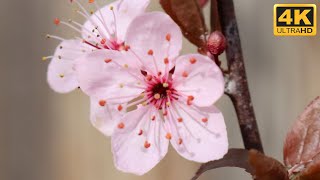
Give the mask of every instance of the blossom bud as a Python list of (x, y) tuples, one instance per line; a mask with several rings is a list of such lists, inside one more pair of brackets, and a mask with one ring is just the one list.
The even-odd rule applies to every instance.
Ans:
[(213, 55), (219, 55), (223, 53), (225, 51), (226, 47), (226, 39), (223, 34), (219, 31), (214, 31), (209, 37), (208, 39), (207, 46), (208, 51)]

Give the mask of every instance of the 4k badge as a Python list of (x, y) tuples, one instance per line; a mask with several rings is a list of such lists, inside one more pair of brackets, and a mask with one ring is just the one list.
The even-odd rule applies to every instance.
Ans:
[(314, 4), (275, 4), (274, 7), (274, 35), (279, 36), (315, 36), (317, 32), (317, 12), (316, 5)]

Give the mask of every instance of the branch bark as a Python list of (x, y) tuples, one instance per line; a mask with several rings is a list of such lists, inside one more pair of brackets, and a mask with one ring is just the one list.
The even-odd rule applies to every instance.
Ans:
[[(263, 149), (256, 120), (253, 108), (248, 85), (244, 62), (241, 45), (239, 34), (234, 7), (233, 0), (212, 0), (211, 15), (217, 14), (219, 18), (213, 17), (211, 21), (211, 25), (213, 30), (218, 27), (221, 29), (227, 40), (227, 46), (226, 53), (229, 72), (228, 79), (226, 87), (226, 93), (230, 98), (235, 108), (238, 119), (238, 122), (240, 127), (245, 148), (248, 149), (255, 149), (263, 153)], [(216, 22), (220, 20), (220, 23)], [(216, 25), (220, 24), (220, 26)]]

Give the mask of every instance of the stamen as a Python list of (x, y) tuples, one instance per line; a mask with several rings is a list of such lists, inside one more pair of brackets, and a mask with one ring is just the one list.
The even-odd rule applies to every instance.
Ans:
[(118, 111), (122, 111), (123, 108), (122, 105), (118, 105), (118, 109), (117, 107)]
[(60, 23), (60, 19), (59, 18), (55, 18), (54, 20), (54, 24), (58, 26)]
[(181, 138), (179, 138), (178, 143), (180, 146), (183, 142), (183, 139)]
[(143, 130), (140, 130), (138, 134), (140, 137), (143, 133)]
[(158, 93), (154, 95), (154, 98), (157, 100), (161, 98), (161, 95)]
[(124, 129), (125, 128), (125, 124), (121, 122), (121, 123), (118, 124), (118, 128), (120, 129)]
[(183, 122), (183, 118), (180, 117), (177, 119), (179, 123), (182, 123)]
[(194, 64), (198, 61), (194, 58), (190, 58), (190, 60), (189, 60), (191, 64)]
[(167, 58), (164, 59), (164, 64), (168, 65), (167, 64), (169, 63), (169, 59)]
[(185, 79), (186, 78), (190, 75), (185, 71), (182, 73), (182, 75)]
[(157, 117), (153, 115), (151, 118), (151, 119), (153, 122), (156, 118)]
[(202, 121), (203, 123), (207, 123), (208, 122), (208, 118), (203, 118)]
[(168, 33), (166, 36), (166, 40), (169, 41), (171, 40), (171, 34)]
[(46, 37), (46, 38), (51, 39), (49, 38), (56, 39), (62, 41), (63, 41), (67, 40), (63, 38), (58, 36), (52, 35), (47, 34)]
[(113, 6), (110, 6), (110, 10), (112, 11), (114, 20), (115, 27), (114, 31), (115, 37), (118, 37), (117, 32), (117, 22), (116, 17)]
[(171, 133), (167, 133), (166, 135), (166, 139), (171, 140), (172, 138), (172, 137)]
[(99, 103), (100, 106), (104, 107), (106, 105), (106, 101), (104, 100), (100, 100)]
[(106, 58), (105, 63), (109, 63), (112, 62), (112, 59), (107, 59)]
[(63, 74), (59, 74), (60, 79), (61, 78), (64, 78), (66, 76)]
[(144, 146), (147, 150), (151, 145), (148, 141), (145, 141)]

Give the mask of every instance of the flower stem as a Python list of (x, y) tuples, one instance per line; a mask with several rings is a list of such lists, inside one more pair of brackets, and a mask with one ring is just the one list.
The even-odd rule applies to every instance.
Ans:
[(250, 95), (244, 62), (241, 45), (239, 34), (234, 7), (233, 0), (212, 0), (211, 7), (211, 25), (213, 30), (221, 29), (227, 40), (227, 46), (226, 53), (228, 65), (228, 68), (230, 72), (227, 76), (228, 81), (227, 81), (225, 93), (229, 96), (235, 108), (238, 119), (238, 122), (240, 127), (245, 148), (248, 149), (255, 149), (263, 152), (263, 149), (255, 116)]

